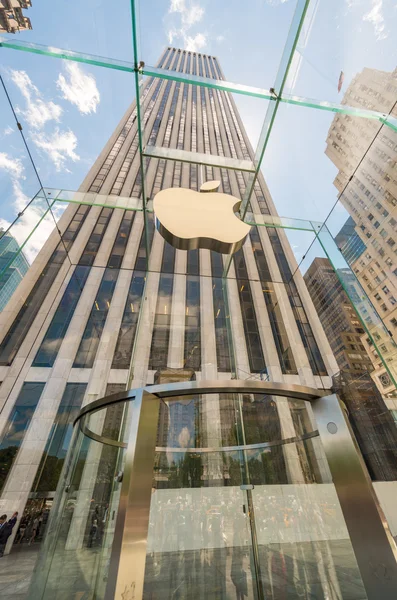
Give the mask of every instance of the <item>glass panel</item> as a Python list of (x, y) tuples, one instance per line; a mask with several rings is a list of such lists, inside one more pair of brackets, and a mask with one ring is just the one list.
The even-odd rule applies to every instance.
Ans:
[[(59, 486), (56, 504), (52, 510), (43, 547), (29, 593), (29, 598), (51, 599), (57, 597), (86, 595), (100, 599), (104, 598), (108, 573), (110, 556), (115, 529), (115, 522), (120, 499), (121, 482), (126, 450), (101, 443), (86, 437), (77, 426), (75, 434)], [(92, 430), (96, 430), (104, 437), (110, 438), (123, 429), (125, 403), (104, 409), (90, 416), (89, 423)]]
[(208, 155), (203, 153), (193, 152), (169, 148), (146, 146), (144, 153), (146, 157), (164, 158), (168, 160), (171, 160), (196, 164), (205, 165), (236, 170), (252, 172), (254, 169), (252, 162), (214, 155)]
[[(17, 116), (12, 111), (7, 93), (9, 93), (9, 84), (6, 71), (3, 71), (0, 86), (0, 201), (1, 215), (0, 226), (3, 230), (7, 229), (17, 216), (38, 192), (41, 187), (41, 183), (27, 152), (25, 144), (16, 122)], [(6, 50), (1, 49), (2, 57), (2, 64), (6, 66), (5, 56)]]
[[(139, 3), (140, 40), (141, 50), (138, 58), (144, 60), (146, 64), (155, 65), (166, 44), (172, 50), (173, 46), (195, 52), (199, 56), (208, 54), (217, 57), (227, 79), (249, 85), (269, 87), (274, 81), (295, 7), (295, 3), (261, 3), (250, 6), (250, 11), (242, 11), (239, 3), (233, 0), (229, 11), (225, 12), (223, 3), (218, 0), (210, 3), (206, 0), (197, 6), (179, 3), (167, 5), (157, 2), (154, 7), (143, 2)], [(147, 36), (147, 31), (158, 30), (158, 35), (154, 37)], [(262, 23), (266, 23), (267, 35), (263, 36)], [(241, 35), (242, 31), (249, 31), (251, 35)], [(243, 57), (251, 56), (249, 63)]]
[(44, 383), (32, 383), (24, 382), (14, 406), (6, 421), (0, 440), (0, 454), (1, 458), (0, 463), (0, 490), (3, 491), (7, 478), (10, 473), (17, 454), (22, 444), (45, 385)]
[(142, 211), (142, 204), (141, 199), (133, 197), (132, 198), (128, 197), (102, 194), (90, 192), (81, 192), (69, 190), (60, 190), (52, 188), (44, 188), (46, 194), (51, 198), (55, 198), (60, 203), (68, 203), (99, 206), (111, 208), (117, 208), (135, 211)]
[[(98, 192), (98, 182), (103, 183), (103, 171), (86, 180), (90, 168), (100, 152), (104, 170), (108, 165), (108, 159), (113, 156), (112, 150), (127, 139), (129, 130), (119, 126), (119, 122), (133, 101), (131, 74), (70, 61), (51, 60), (47, 57), (29, 53), (17, 52), (1, 47), (2, 63), (6, 69), (3, 77), (11, 102), (23, 129), (24, 135), (43, 186), (69, 190), (78, 190), (84, 180), (84, 191)], [(42, 186), (38, 185), (30, 192), (24, 192), (30, 199)], [(6, 136), (7, 150), (15, 158), (8, 143), (12, 136)], [(25, 190), (25, 181), (20, 178), (22, 189)], [(26, 168), (22, 175), (29, 176)], [(47, 34), (53, 26), (45, 28)], [(111, 189), (106, 189), (105, 194), (109, 194)], [(14, 123), (7, 123), (15, 129)], [(88, 20), (92, 24), (92, 14)]]
[[(128, 2), (123, 2), (118, 8), (117, 15), (112, 15), (113, 24), (117, 22), (118, 36), (114, 36), (114, 30), (109, 22), (108, 5), (103, 1), (89, 0), (83, 7), (74, 0), (58, 9), (55, 20), (51, 4), (44, 4), (38, 12), (36, 5), (31, 9), (31, 3), (27, 2), (23, 12), (24, 16), (30, 20), (29, 30), (20, 34), (31, 43), (44, 44), (49, 47), (49, 52), (52, 53), (52, 46), (76, 50), (83, 52), (116, 58), (133, 60), (132, 52), (130, 7)], [(4, 33), (4, 38), (12, 44), (15, 40), (15, 35)], [(17, 30), (21, 30), (20, 24)]]
[(284, 596), (293, 600), (304, 597), (320, 599), (336, 598), (356, 600), (363, 600), (367, 598), (336, 492), (333, 483), (317, 483), (301, 485), (280, 483), (272, 485), (255, 485), (252, 493), (253, 497), (262, 582), (266, 598), (277, 599)]
[(345, 291), (352, 302), (370, 339), (389, 374), (395, 386), (397, 382), (397, 346), (392, 337), (387, 327), (370, 301), (359, 282), (355, 277), (343, 256), (338, 250), (327, 228), (324, 226), (318, 234), (318, 238), (324, 250), (331, 260)]
[[(355, 2), (346, 4), (343, 0), (335, 0), (331, 8), (325, 0), (310, 3), (293, 62), (292, 76), (287, 83), (287, 90), (297, 94), (336, 102), (356, 77), (362, 70), (370, 72), (370, 68), (382, 75), (386, 72), (394, 70), (396, 61), (396, 49), (392, 39), (396, 24), (396, 15), (388, 3), (380, 5), (369, 2)], [(346, 39), (350, 39), (348, 46), (344, 43)]]
[[(39, 312), (50, 289), (55, 285), (57, 292), (69, 271), (70, 263), (68, 251), (71, 247), (84, 222), (88, 211), (88, 207), (82, 207), (69, 213), (69, 218), (66, 222), (64, 232), (65, 239), (60, 239), (57, 233), (47, 241), (48, 230), (43, 220), (35, 233), (34, 241), (43, 244), (47, 240), (46, 251), (42, 259), (44, 263), (41, 274), (32, 288), (18, 290), (14, 298), (18, 312), (15, 315), (16, 310), (14, 304), (7, 307), (14, 319), (8, 331), (0, 344), (0, 364), (5, 365), (11, 364), (24, 341), (29, 330)], [(35, 246), (26, 245), (26, 253), (30, 249), (33, 254)], [(54, 248), (48, 259), (48, 252)]]

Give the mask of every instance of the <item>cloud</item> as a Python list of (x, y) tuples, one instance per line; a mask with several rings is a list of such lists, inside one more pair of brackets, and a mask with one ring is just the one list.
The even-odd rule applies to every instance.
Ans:
[(195, 52), (199, 51), (206, 46), (207, 39), (206, 35), (202, 33), (197, 33), (194, 37), (188, 36), (186, 36), (185, 41), (185, 49), (189, 51)]
[(368, 22), (373, 25), (375, 33), (376, 39), (379, 41), (388, 38), (388, 33), (385, 29), (385, 21), (382, 9), (383, 9), (383, 0), (372, 0), (372, 9), (367, 13), (363, 17), (363, 21)]
[(57, 127), (52, 134), (48, 135), (43, 132), (36, 134), (33, 141), (39, 149), (45, 152), (53, 162), (58, 172), (64, 168), (66, 160), (69, 159), (75, 162), (80, 160), (79, 155), (75, 152), (77, 145), (77, 138), (73, 131), (60, 131)]
[(180, 26), (173, 26), (168, 29), (167, 34), (169, 44), (173, 44), (174, 40), (181, 40), (186, 50), (195, 52), (204, 48), (207, 42), (207, 35), (203, 32), (199, 32), (194, 35), (189, 32), (191, 28), (202, 20), (205, 12), (204, 8), (198, 4), (187, 4), (185, 0), (170, 0), (169, 11), (170, 14), (178, 14), (180, 17)]
[(11, 158), (8, 154), (4, 152), (0, 152), (0, 170), (6, 171), (12, 178), (24, 178), (23, 175), (24, 167), (22, 161), (18, 158)]
[(95, 113), (100, 100), (100, 94), (97, 88), (96, 81), (92, 75), (84, 73), (77, 63), (71, 63), (65, 62), (66, 77), (60, 73), (57, 82), (57, 86), (63, 94), (64, 99), (76, 105), (80, 113), (84, 114)]
[[(22, 186), (23, 182), (26, 178), (24, 174), (24, 167), (21, 159), (13, 157), (6, 153), (0, 152), (0, 171), (5, 172), (9, 176), (12, 189), (12, 195), (6, 200), (10, 203), (16, 214), (23, 213), (12, 226), (10, 232), (21, 247), (27, 239), (27, 241), (23, 248), (23, 252), (29, 262), (32, 262), (55, 227), (53, 216), (49, 213), (42, 219), (44, 211), (48, 208), (45, 200), (35, 199), (28, 208), (27, 206), (31, 199), (24, 192)], [(0, 217), (0, 226), (6, 231), (12, 223)], [(55, 215), (57, 219), (61, 216), (58, 209)], [(42, 220), (39, 226), (35, 229), (41, 218)], [(66, 206), (65, 202), (65, 207), (61, 206), (61, 213)]]
[(14, 130), (11, 126), (7, 126), (3, 131), (2, 136), (5, 137), (9, 135), (14, 132)]
[(219, 44), (224, 42), (225, 40), (225, 36), (223, 35), (218, 35), (217, 37), (216, 35), (216, 39), (215, 37), (217, 43), (219, 43)]
[(13, 82), (18, 88), (26, 101), (26, 109), (23, 110), (18, 107), (16, 109), (17, 114), (21, 114), (25, 118), (29, 125), (35, 129), (42, 129), (47, 122), (52, 120), (59, 121), (63, 111), (61, 106), (51, 101), (45, 101), (37, 87), (33, 84), (30, 78), (25, 71), (21, 71), (11, 70), (11, 78)]

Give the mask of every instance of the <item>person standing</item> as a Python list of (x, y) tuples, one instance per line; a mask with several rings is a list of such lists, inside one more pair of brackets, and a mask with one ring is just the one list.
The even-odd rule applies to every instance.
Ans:
[(8, 515), (4, 514), (0, 517), (0, 557), (4, 556), (4, 552), (9, 536), (11, 535), (12, 527), (7, 520), (7, 516)]
[(32, 529), (32, 533), (31, 537), (29, 541), (29, 545), (31, 545), (34, 541), (36, 537), (39, 526), (39, 520), (37, 516), (35, 516), (33, 520)]

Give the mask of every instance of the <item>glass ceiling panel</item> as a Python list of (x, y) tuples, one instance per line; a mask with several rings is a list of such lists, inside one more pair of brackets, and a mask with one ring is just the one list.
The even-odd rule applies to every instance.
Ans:
[(165, 46), (180, 48), (212, 55), (218, 58), (226, 79), (243, 84), (268, 88), (273, 86), (296, 5), (296, 1), (282, 2), (267, 1), (250, 3), (249, 8), (243, 6), (239, 0), (232, 0), (227, 3), (227, 11), (223, 0), (204, 0), (197, 4), (186, 2), (155, 0), (139, 2), (140, 24), (140, 60), (144, 60), (146, 64), (155, 66)]
[(349, 86), (357, 75), (365, 69), (374, 69), (391, 73), (395, 70), (397, 62), (397, 47), (395, 43), (395, 33), (397, 29), (397, 13), (393, 2), (375, 2), (371, 0), (334, 0), (330, 3), (326, 0), (311, 0), (294, 58), (292, 67), (285, 91), (314, 98), (320, 98), (333, 102), (340, 102)]
[(6, 229), (10, 224), (38, 192), (41, 187), (40, 181), (35, 171), (22, 137), (21, 133), (18, 128), (4, 88), (0, 82), (0, 227)]
[[(338, 196), (349, 183), (349, 178), (359, 174), (379, 143), (382, 147), (381, 137), (393, 138), (397, 135), (388, 128), (374, 121), (361, 118), (322, 112), (289, 105), (281, 105), (278, 114), (264, 159), (262, 170), (279, 214), (295, 218), (324, 221), (337, 203)], [(339, 202), (332, 216), (332, 233), (336, 234), (348, 216), (346, 210)], [(387, 158), (378, 157), (381, 163), (390, 159), (390, 152)], [(344, 193), (344, 199), (351, 193), (347, 188)], [(389, 163), (388, 170), (393, 167)]]
[[(11, 49), (0, 48), (4, 81), (13, 106), (20, 122), (43, 186), (78, 190), (98, 155), (106, 145), (134, 98), (133, 77), (130, 73), (62, 60), (57, 60), (44, 56), (16, 51)], [(7, 119), (1, 114), (1, 120), (7, 120), (2, 129), (9, 125), (16, 129), (12, 123), (10, 110), (5, 107), (8, 112)], [(31, 198), (40, 186), (35, 183), (24, 193)]]
[(21, 31), (18, 35), (4, 34), (4, 37), (12, 42), (20, 38), (24, 41), (51, 46), (125, 60), (133, 60), (131, 33), (131, 23), (130, 2), (122, 0), (115, 5), (104, 0), (86, 0), (82, 2), (75, 0), (54, 3), (48, 0), (38, 2), (32, 2), (32, 6), (23, 11), (25, 16), (30, 18), (32, 30)]

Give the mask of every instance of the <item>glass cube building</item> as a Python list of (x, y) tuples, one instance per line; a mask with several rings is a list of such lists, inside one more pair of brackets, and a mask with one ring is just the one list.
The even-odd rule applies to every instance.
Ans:
[[(261, 168), (276, 113), (283, 102), (338, 113), (338, 136), (347, 114), (396, 131), (395, 117), (371, 109), (312, 101), (283, 93), (297, 44), (309, 2), (298, 3), (275, 87), (268, 90), (228, 82), (216, 55), (168, 45), (153, 68), (142, 63), (136, 45), (134, 63), (0, 39), (0, 48), (63, 58), (66, 64), (84, 63), (133, 74), (136, 94), (77, 190), (42, 186), (29, 205), (36, 232), (42, 225), (49, 232), (0, 317), (0, 500), (3, 513), (19, 512), (20, 521), (9, 538), (6, 553), (26, 529), (34, 542), (40, 526), (41, 548), (28, 593), (29, 599), (238, 598), (392, 598), (397, 588), (397, 565), (394, 557), (397, 516), (392, 500), (397, 490), (397, 436), (392, 389), (397, 378), (396, 347), (389, 327), (365, 292), (365, 281), (357, 280), (352, 298), (360, 329), (378, 359), (377, 374), (387, 376), (389, 397), (384, 399), (369, 376), (342, 376), (304, 281), (288, 233), (309, 234), (327, 256), (348, 296), (353, 273), (323, 221), (280, 217)], [(189, 250), (182, 250), (164, 240), (153, 202), (160, 190), (183, 187), (196, 193), (198, 206), (202, 198), (201, 185), (208, 183), (236, 200), (235, 215), (251, 227), (240, 250), (225, 255), (210, 249), (212, 242), (189, 242)], [(236, 93), (266, 101), (267, 111), (257, 150), (253, 149), (235, 100)], [(344, 243), (349, 246), (349, 231), (361, 245), (353, 260), (364, 256), (363, 241), (353, 226), (344, 230)], [(135, 6), (132, 2), (133, 41), (137, 42)], [(66, 96), (65, 76), (58, 86)], [(20, 214), (10, 232), (26, 218)], [(31, 118), (18, 109), (14, 117)], [(42, 149), (49, 144), (37, 133)], [(219, 218), (219, 237), (225, 227)]]

